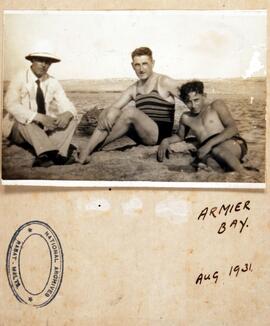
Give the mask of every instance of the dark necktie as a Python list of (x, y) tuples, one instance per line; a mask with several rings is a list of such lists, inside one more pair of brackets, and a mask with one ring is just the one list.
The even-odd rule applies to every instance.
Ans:
[(44, 95), (40, 86), (40, 80), (36, 80), (37, 85), (36, 100), (38, 109), (38, 113), (45, 114), (46, 112), (45, 108), (45, 104)]

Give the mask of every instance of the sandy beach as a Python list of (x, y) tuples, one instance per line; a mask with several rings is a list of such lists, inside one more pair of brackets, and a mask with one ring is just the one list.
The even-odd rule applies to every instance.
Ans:
[[(220, 98), (227, 103), (236, 122), (242, 137), (246, 139), (249, 149), (245, 164), (249, 171), (248, 175), (242, 176), (235, 172), (207, 171), (203, 170), (196, 172), (191, 165), (193, 159), (190, 153), (192, 145), (183, 143), (179, 143), (174, 146), (174, 153), (162, 163), (157, 162), (156, 158), (157, 146), (148, 147), (136, 144), (126, 137), (109, 145), (101, 151), (93, 153), (91, 161), (88, 165), (75, 164), (68, 166), (54, 166), (47, 168), (32, 168), (33, 155), (29, 152), (4, 140), (2, 145), (2, 179), (11, 180), (84, 180), (96, 181), (100, 180), (113, 181), (151, 181), (188, 182), (237, 182), (261, 183), (265, 181), (265, 120), (266, 90), (265, 79), (254, 79), (242, 80), (236, 79), (232, 80), (222, 80), (206, 81), (205, 84), (209, 99)], [(127, 87), (133, 81), (129, 80), (89, 81), (70, 80), (62, 82), (68, 96), (73, 102), (80, 113), (82, 118), (74, 137), (73, 142), (76, 146), (80, 147), (85, 145), (95, 126), (98, 115), (104, 107), (108, 106), (119, 96), (119, 92)], [(176, 128), (183, 106), (178, 103), (176, 107)]]

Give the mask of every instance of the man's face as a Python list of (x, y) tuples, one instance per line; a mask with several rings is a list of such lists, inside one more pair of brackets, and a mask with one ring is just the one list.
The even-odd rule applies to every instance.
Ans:
[(186, 103), (185, 103), (189, 109), (190, 109), (192, 113), (197, 114), (199, 114), (201, 111), (205, 103), (205, 96), (206, 95), (195, 92), (190, 92), (188, 96), (188, 99)]
[(136, 56), (134, 57), (132, 62), (132, 66), (135, 72), (139, 79), (144, 80), (148, 79), (153, 72), (154, 62), (148, 55), (144, 55), (140, 56)]
[(36, 57), (31, 60), (32, 62), (31, 68), (34, 74), (39, 78), (40, 78), (46, 74), (52, 62), (47, 58), (40, 57)]

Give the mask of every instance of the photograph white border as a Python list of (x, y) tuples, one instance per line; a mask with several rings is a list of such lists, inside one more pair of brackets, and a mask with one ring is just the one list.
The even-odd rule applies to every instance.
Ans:
[[(154, 181), (98, 181), (76, 180), (30, 180), (26, 179), (18, 180), (11, 180), (1, 179), (1, 185), (44, 186), (67, 187), (84, 187), (105, 188), (109, 187), (116, 188), (163, 188), (196, 189), (208, 188), (221, 189), (266, 189), (266, 173), (264, 178), (265, 182), (261, 183), (249, 182), (248, 183), (242, 182), (195, 182), (168, 182), (160, 181), (162, 182)], [(267, 15), (267, 9), (221, 9), (194, 9), (190, 10), (184, 9), (152, 9), (148, 8), (143, 10), (144, 11), (160, 11), (164, 12), (169, 11), (194, 12), (201, 12), (205, 13), (207, 12), (213, 14), (222, 11), (227, 13), (231, 12), (232, 13), (239, 14), (239, 12), (244, 12), (247, 14), (259, 13)], [(53, 14), (78, 13), (82, 13), (84, 14), (91, 11), (98, 12), (104, 12), (109, 10), (103, 9), (97, 9), (99, 10), (90, 9), (82, 11), (80, 10), (54, 10), (46, 9), (45, 11), (48, 11)], [(33, 9), (19, 10), (15, 9), (13, 10), (4, 10), (3, 13), (12, 14), (39, 13), (45, 10), (31, 10)], [(128, 9), (114, 9), (109, 11), (143, 11), (141, 9)], [(4, 74), (3, 63), (2, 59), (2, 79)], [(267, 138), (267, 128), (264, 136)], [(265, 166), (266, 164), (266, 152), (265, 154)], [(4, 45), (4, 39), (3, 41), (3, 47)]]

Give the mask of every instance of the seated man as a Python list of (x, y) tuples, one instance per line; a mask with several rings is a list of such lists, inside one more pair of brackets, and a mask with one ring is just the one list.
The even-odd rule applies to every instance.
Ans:
[(69, 164), (75, 161), (68, 156), (68, 152), (73, 134), (77, 126), (76, 117), (77, 113), (75, 108), (68, 98), (59, 82), (48, 74), (47, 72), (51, 64), (61, 60), (52, 54), (40, 51), (30, 54), (24, 57), (32, 63), (30, 68), (18, 74), (10, 83), (5, 96), (4, 107), (8, 113), (3, 120), (3, 136), (7, 137), (10, 141), (18, 145), (30, 144), (36, 155), (32, 167), (47, 167), (56, 164)]
[[(179, 91), (178, 86), (179, 82), (168, 77), (157, 73), (153, 72), (154, 62), (152, 55), (152, 51), (146, 47), (136, 48), (132, 53), (132, 66), (139, 80), (126, 89), (112, 106), (102, 112), (98, 121), (98, 125), (85, 148), (81, 151), (78, 162), (85, 163), (89, 162), (89, 156), (95, 149), (98, 144), (103, 143), (105, 145), (126, 134), (145, 145), (154, 145), (159, 143), (163, 138), (171, 136), (174, 121), (175, 101), (175, 96), (178, 97)], [(135, 106), (126, 107), (133, 99), (135, 102)]]
[(227, 106), (222, 100), (216, 100), (211, 103), (207, 101), (203, 83), (200, 81), (192, 81), (181, 86), (180, 93), (180, 99), (186, 104), (190, 111), (182, 114), (180, 121), (178, 133), (162, 141), (158, 150), (158, 160), (163, 161), (165, 155), (170, 149), (169, 145), (184, 139), (189, 130), (193, 131), (199, 143), (197, 151), (198, 159), (210, 165), (215, 160), (224, 168), (228, 167), (232, 170), (242, 173), (246, 171), (242, 165), (241, 160), (247, 152), (247, 145), (244, 139), (240, 137), (234, 120), (231, 115)]

